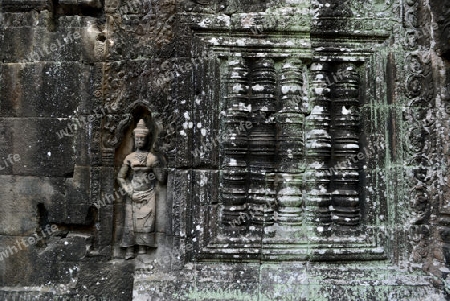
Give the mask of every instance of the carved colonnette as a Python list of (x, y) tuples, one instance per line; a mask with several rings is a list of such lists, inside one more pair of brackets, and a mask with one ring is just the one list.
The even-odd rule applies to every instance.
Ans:
[(297, 59), (285, 60), (281, 67), (279, 83), (280, 90), (281, 88), (279, 109), (275, 115), (275, 120), (277, 128), (277, 168), (276, 181), (277, 193), (276, 197), (277, 205), (277, 221), (279, 225), (285, 225), (293, 228), (297, 228), (301, 226), (303, 222), (303, 191), (304, 187), (303, 182), (305, 139), (304, 135), (305, 121), (303, 101), (303, 66), (301, 61)]
[(247, 155), (249, 166), (249, 170), (248, 181), (249, 185), (248, 192), (248, 200), (249, 208), (252, 212), (250, 219), (250, 224), (254, 227), (262, 226), (265, 227), (272, 225), (274, 221), (275, 191), (274, 183), (275, 179), (275, 152), (276, 148), (275, 141), (275, 126), (272, 116), (275, 111), (275, 100), (276, 76), (273, 58), (259, 58), (254, 61), (253, 69), (251, 75), (251, 89), (252, 94), (249, 100), (251, 111), (250, 119), (253, 125), (248, 135), (249, 139), (249, 149)]
[(225, 135), (223, 145), (223, 157), (221, 181), (222, 182), (221, 195), (222, 203), (224, 207), (222, 214), (222, 223), (224, 228), (231, 228), (230, 231), (236, 231), (243, 232), (247, 230), (248, 219), (246, 216), (248, 209), (246, 202), (247, 196), (247, 175), (248, 171), (247, 167), (246, 156), (248, 148), (248, 137), (244, 126), (248, 119), (248, 111), (246, 105), (248, 102), (248, 65), (241, 57), (234, 60), (229, 61), (230, 75), (227, 83), (226, 114), (223, 121), (224, 125)]
[(332, 144), (330, 132), (331, 118), (330, 108), (331, 104), (330, 93), (330, 75), (329, 64), (325, 62), (312, 63), (310, 70), (310, 78), (311, 86), (309, 106), (310, 112), (306, 120), (307, 124), (306, 131), (306, 140), (308, 172), (307, 173), (308, 182), (307, 199), (308, 209), (311, 211), (306, 217), (310, 222), (317, 221), (324, 226), (331, 225), (331, 195), (330, 190), (331, 172), (330, 165)]
[(360, 109), (360, 101), (359, 96), (360, 92), (359, 77), (354, 64), (349, 63), (339, 65), (336, 74), (341, 76), (335, 83), (333, 90), (333, 106), (332, 104), (334, 134), (332, 138), (334, 158), (338, 168), (334, 170), (334, 174), (332, 180), (332, 205), (334, 208), (332, 218), (338, 225), (349, 226), (359, 225), (360, 219), (360, 189), (358, 161), (362, 160), (358, 156), (360, 148), (360, 117), (359, 113)]

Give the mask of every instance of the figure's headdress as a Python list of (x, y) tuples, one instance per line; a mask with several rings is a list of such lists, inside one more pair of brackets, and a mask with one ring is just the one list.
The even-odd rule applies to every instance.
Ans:
[(136, 127), (133, 131), (134, 135), (137, 136), (147, 136), (149, 132), (149, 130), (146, 126), (143, 119), (140, 119)]

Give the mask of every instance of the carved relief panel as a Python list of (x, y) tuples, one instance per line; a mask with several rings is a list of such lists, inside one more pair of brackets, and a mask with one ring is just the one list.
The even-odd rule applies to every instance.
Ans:
[[(396, 222), (388, 211), (387, 196), (394, 189), (386, 184), (390, 179), (383, 174), (389, 154), (385, 148), (386, 143), (395, 144), (392, 132), (398, 129), (391, 111), (394, 94), (392, 86), (394, 54), (383, 51), (393, 31), (392, 12), (398, 12), (398, 6), (386, 7), (375, 22), (373, 15), (356, 15), (348, 20), (347, 27), (332, 28), (335, 17), (330, 10), (326, 15), (322, 9), (311, 18), (310, 10), (298, 5), (290, 7), (291, 13), (270, 11), (249, 14), (219, 15), (180, 14), (180, 21), (192, 30), (192, 88), (188, 97), (181, 99), (180, 119), (184, 119), (183, 128), (176, 131), (186, 142), (182, 160), (168, 173), (171, 190), (174, 235), (194, 249), (187, 256), (193, 260), (207, 260), (212, 258), (253, 259), (371, 259), (386, 258), (390, 247), (386, 239), (386, 226)], [(424, 78), (428, 75), (422, 63), (425, 58), (411, 52), (409, 74), (405, 79), (407, 95), (414, 107), (421, 98)], [(420, 210), (422, 197), (413, 205)], [(422, 142), (412, 133), (416, 143), (418, 148)], [(347, 9), (341, 10), (351, 15), (352, 6)], [(374, 31), (372, 24), (383, 24)], [(169, 110), (162, 115), (167, 117), (173, 112)], [(405, 48), (410, 47), (405, 35)], [(415, 191), (425, 191), (419, 185)], [(405, 28), (400, 35), (409, 33)], [(105, 150), (103, 160), (108, 161)]]
[[(214, 79), (205, 85), (205, 93), (211, 97), (209, 101), (218, 105), (214, 113), (216, 118), (213, 151), (205, 153), (205, 157), (217, 155), (219, 164), (209, 171), (194, 168), (193, 181), (205, 186), (193, 191), (192, 197), (192, 228), (185, 224), (194, 244), (192, 257), (199, 261), (219, 257), (238, 259), (285, 259), (382, 258), (386, 256), (380, 227), (385, 198), (372, 198), (371, 191), (383, 181), (372, 176), (377, 166), (371, 140), (379, 136), (370, 117), (371, 106), (378, 105), (371, 92), (380, 88), (367, 80), (368, 74), (377, 68), (378, 55), (368, 39), (363, 38), (355, 44), (344, 44), (352, 49), (352, 54), (329, 47), (311, 54), (311, 42), (317, 42), (302, 34), (302, 30), (281, 37), (269, 31), (243, 39), (238, 32), (221, 36), (215, 33), (213, 39), (204, 26), (200, 25), (195, 34), (198, 44), (197, 52), (209, 54), (208, 68), (212, 72), (206, 78)], [(208, 189), (219, 190), (214, 199), (204, 195)], [(225, 20), (208, 20), (208, 27), (213, 28)], [(382, 33), (375, 38), (382, 42), (388, 34)], [(212, 181), (207, 183), (201, 180), (207, 174)], [(206, 24), (197, 19), (197, 24)]]

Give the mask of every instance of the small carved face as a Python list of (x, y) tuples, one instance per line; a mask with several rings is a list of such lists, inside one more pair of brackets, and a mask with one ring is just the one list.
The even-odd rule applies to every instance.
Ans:
[(137, 149), (141, 149), (145, 146), (146, 140), (146, 136), (140, 135), (136, 135), (135, 138), (135, 146)]
[(407, 46), (411, 48), (415, 48), (416, 47), (418, 38), (415, 32), (409, 31), (406, 35)]
[(421, 87), (421, 82), (420, 84), (419, 80), (415, 79), (410, 83), (410, 86), (412, 90), (412, 92), (417, 93), (420, 91)]
[(407, 86), (407, 90), (410, 97), (416, 97), (420, 95), (422, 91), (423, 87), (422, 82), (422, 78), (419, 76), (413, 76), (409, 78), (408, 77)]
[(416, 73), (420, 73), (422, 72), (422, 68), (420, 60), (416, 57), (414, 56), (410, 58), (410, 68), (412, 72)]

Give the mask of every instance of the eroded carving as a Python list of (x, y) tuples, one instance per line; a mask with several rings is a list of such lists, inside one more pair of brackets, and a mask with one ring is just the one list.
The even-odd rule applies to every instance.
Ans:
[(299, 226), (302, 224), (303, 202), (302, 194), (303, 184), (304, 162), (304, 123), (305, 119), (302, 110), (302, 90), (303, 82), (301, 66), (303, 66), (299, 60), (292, 59), (285, 62), (282, 67), (280, 83), (281, 87), (281, 110), (275, 114), (275, 119), (277, 126), (277, 142), (278, 146), (277, 159), (277, 173), (276, 178), (277, 194), (278, 214), (277, 221), (279, 225)]
[(409, 156), (406, 161), (411, 169), (409, 176), (411, 180), (408, 198), (410, 206), (410, 215), (408, 221), (410, 225), (409, 231), (410, 259), (415, 263), (424, 263), (429, 253), (429, 242), (428, 237), (430, 233), (427, 225), (430, 221), (432, 204), (435, 200), (433, 182), (436, 178), (436, 173), (432, 168), (433, 157), (430, 153), (432, 130), (435, 121), (435, 117), (432, 111), (434, 90), (433, 77), (430, 72), (431, 68), (430, 55), (429, 51), (425, 51), (423, 47), (427, 48), (426, 42), (427, 36), (420, 36), (417, 28), (418, 13), (420, 5), (419, 1), (411, 0), (404, 4), (405, 13), (404, 22), (406, 29), (406, 38), (405, 49), (411, 52), (406, 56), (405, 65), (405, 94), (408, 106), (406, 111), (405, 118), (409, 123), (408, 128), (409, 133), (405, 136), (406, 149)]
[(247, 194), (247, 168), (246, 155), (248, 147), (248, 142), (247, 133), (243, 131), (235, 132), (234, 129), (242, 123), (247, 122), (248, 112), (246, 105), (248, 101), (248, 67), (242, 58), (234, 58), (229, 60), (230, 74), (227, 86), (228, 97), (227, 98), (227, 112), (224, 118), (224, 125), (226, 132), (223, 146), (224, 148), (224, 153), (221, 176), (223, 186), (221, 192), (222, 203), (224, 207), (222, 213), (222, 222), (225, 228), (231, 227), (233, 231), (246, 231), (248, 219), (244, 217), (248, 209), (246, 204)]
[(306, 139), (307, 159), (307, 176), (308, 182), (307, 215), (309, 220), (316, 220), (325, 225), (331, 224), (331, 213), (330, 209), (331, 203), (331, 195), (329, 189), (331, 178), (330, 168), (329, 163), (331, 159), (331, 146), (330, 125), (331, 121), (330, 108), (331, 101), (330, 96), (331, 90), (328, 83), (329, 75), (329, 65), (326, 63), (315, 63), (310, 67), (312, 83), (311, 84), (310, 115), (306, 117), (307, 127)]
[(162, 163), (157, 156), (147, 149), (147, 145), (149, 130), (141, 118), (134, 131), (135, 151), (131, 153), (126, 157), (118, 174), (118, 181), (122, 189), (126, 190), (126, 204), (125, 223), (121, 243), (121, 247), (126, 248), (126, 259), (134, 258), (134, 246), (139, 245), (139, 254), (146, 254), (146, 247), (158, 247), (155, 240), (156, 192), (156, 181), (163, 181)]
[(251, 105), (251, 120), (253, 127), (249, 137), (249, 208), (255, 212), (252, 216), (251, 222), (255, 225), (272, 225), (274, 222), (274, 211), (275, 193), (274, 189), (275, 171), (275, 125), (272, 115), (275, 111), (275, 100), (276, 76), (273, 59), (263, 58), (255, 62), (252, 72), (252, 96), (249, 101)]

